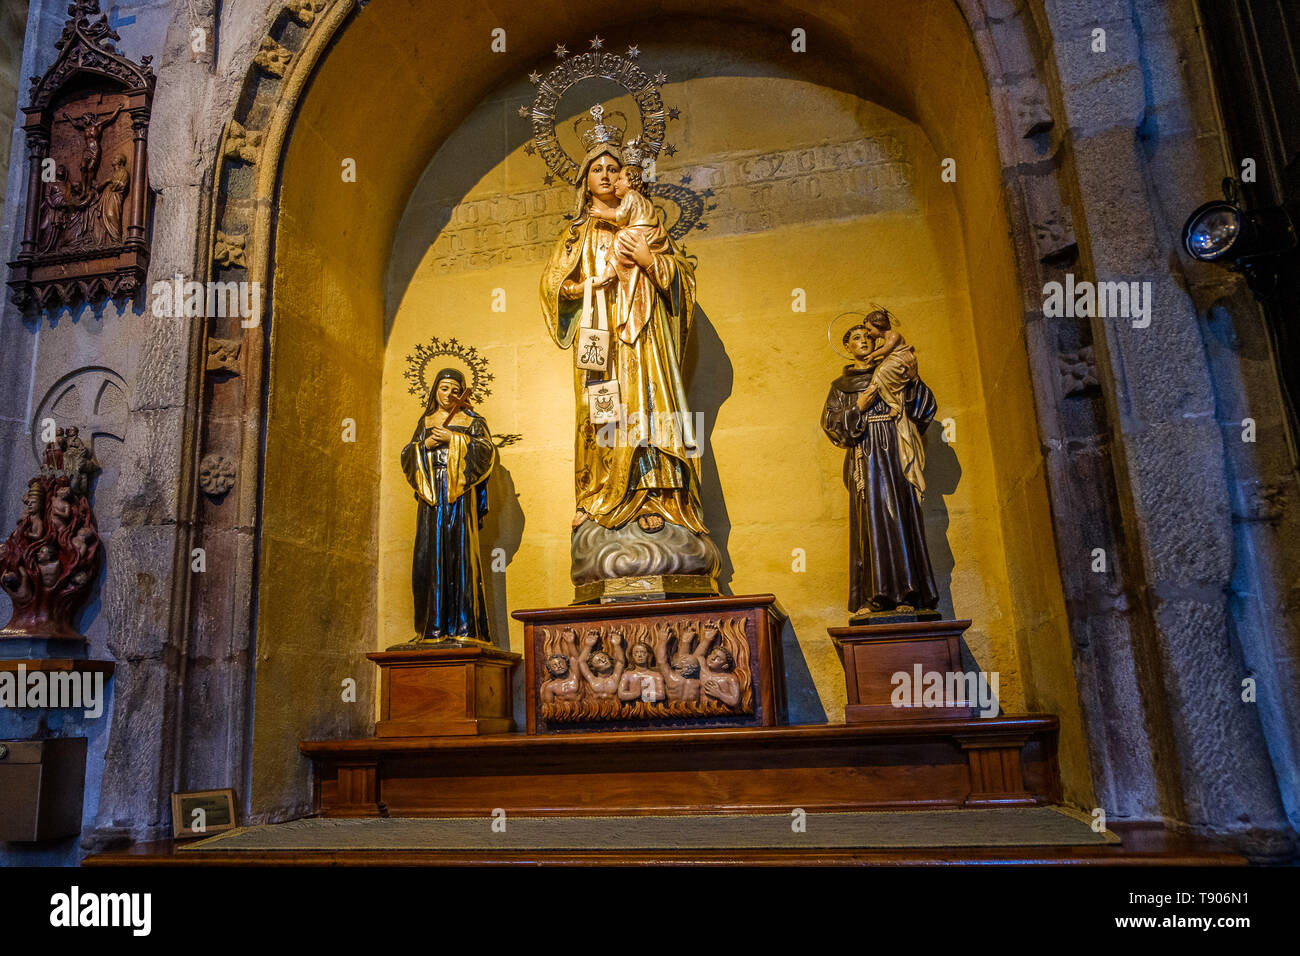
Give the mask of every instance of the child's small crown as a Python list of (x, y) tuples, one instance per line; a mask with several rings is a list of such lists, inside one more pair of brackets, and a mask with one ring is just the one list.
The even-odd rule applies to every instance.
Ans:
[(642, 167), (648, 155), (648, 151), (642, 139), (638, 136), (627, 143), (622, 152), (622, 157), (625, 165), (633, 165)]

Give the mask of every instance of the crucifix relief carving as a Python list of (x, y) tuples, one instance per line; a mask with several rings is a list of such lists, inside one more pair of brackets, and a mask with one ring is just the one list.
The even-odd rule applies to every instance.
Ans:
[(57, 46), (60, 54), (45, 75), (33, 78), (30, 105), (24, 108), (29, 167), (23, 237), (18, 259), (10, 263), (15, 302), (22, 308), (47, 308), (135, 295), (143, 282), (148, 262), (147, 135), (155, 78), (146, 56), (137, 64), (116, 51), (117, 36), (99, 10), (98, 0), (76, 0)]

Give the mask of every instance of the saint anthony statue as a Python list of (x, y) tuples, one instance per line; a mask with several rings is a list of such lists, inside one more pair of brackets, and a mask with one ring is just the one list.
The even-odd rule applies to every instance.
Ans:
[[(682, 369), (695, 301), (695, 279), (693, 265), (662, 226), (650, 203), (638, 192), (639, 176), (619, 177), (634, 160), (620, 149), (623, 130), (604, 124), (600, 106), (591, 109), (596, 126), (582, 135), (586, 152), (579, 169), (572, 216), (559, 235), (541, 281), (541, 302), (550, 336), (560, 348), (570, 349), (580, 328), (595, 315), (608, 316), (609, 360), (605, 371), (575, 368), (577, 420), (575, 446), (576, 511), (571, 525), (576, 529), (589, 520), (608, 529), (618, 529), (632, 520), (646, 534), (658, 534), (667, 522), (704, 536), (699, 497), (699, 442), (687, 404)], [(593, 420), (587, 389), (604, 385), (603, 397), (617, 394), (629, 440), (605, 440)], [(639, 155), (635, 142), (628, 147)]]
[(922, 511), (924, 452), (922, 435), (936, 413), (935, 397), (918, 375), (913, 350), (892, 327), (890, 314), (878, 309), (844, 333), (843, 343), (854, 360), (832, 384), (824, 408), (822, 427), (834, 444), (846, 449), (843, 478), (850, 495), (850, 583), (849, 608), (855, 618), (881, 612), (912, 613), (934, 609), (939, 599), (924, 534)]
[(401, 456), (403, 470), (419, 503), (413, 563), (413, 584), (417, 641), (491, 641), (479, 546), (479, 530), (487, 509), (487, 482), (496, 460), (496, 450), (485, 421), (464, 402), (465, 379), (462, 373), (450, 367), (437, 372), (426, 408)]

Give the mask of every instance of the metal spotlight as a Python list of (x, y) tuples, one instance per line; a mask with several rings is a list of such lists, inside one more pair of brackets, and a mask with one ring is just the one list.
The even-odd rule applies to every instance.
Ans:
[(1238, 207), (1225, 201), (1212, 201), (1201, 206), (1190, 217), (1184, 229), (1184, 245), (1190, 255), (1202, 261), (1216, 261), (1228, 255), (1241, 239), (1245, 224), (1242, 212)]
[(1197, 208), (1186, 221), (1183, 231), (1183, 245), (1188, 254), (1197, 260), (1220, 263), (1230, 270), (1243, 273), (1252, 291), (1261, 296), (1271, 295), (1277, 283), (1281, 255), (1296, 247), (1296, 234), (1289, 215), (1280, 207), (1246, 211), (1242, 206), (1238, 184), (1231, 177), (1223, 180), (1224, 199), (1208, 202)]

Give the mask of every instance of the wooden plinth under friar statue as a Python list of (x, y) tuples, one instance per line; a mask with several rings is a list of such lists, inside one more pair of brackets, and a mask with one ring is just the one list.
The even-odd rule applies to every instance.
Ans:
[(845, 451), (843, 480), (850, 499), (850, 535), (849, 626), (828, 629), (845, 670), (847, 698), (845, 722), (975, 717), (978, 700), (955, 702), (933, 693), (936, 677), (946, 690), (950, 675), (962, 674), (961, 636), (971, 621), (943, 621), (935, 609), (939, 600), (925, 536), (923, 514), (925, 450), (923, 436), (938, 411), (935, 397), (920, 377), (915, 351), (896, 327), (896, 318), (887, 310), (878, 308), (867, 314), (845, 313), (833, 320), (827, 336), (851, 361), (831, 386), (823, 409), (822, 428), (829, 439)]
[[(473, 382), (455, 368), (442, 369), (426, 387), (423, 366), (415, 377), (426, 406), (402, 455), (402, 467), (419, 503), (413, 565), (416, 636), (370, 656), (382, 669), (381, 712), (375, 739), (302, 743), (316, 767), (318, 810), (328, 816), (480, 814), (502, 807), (545, 813), (767, 811), (1020, 805), (1058, 800), (1054, 716), (994, 717), (970, 707), (908, 708), (887, 691), (898, 671), (949, 672), (961, 667), (960, 635), (969, 621), (941, 621), (922, 519), (924, 431), (936, 412), (935, 399), (917, 373), (915, 353), (880, 309), (832, 339), (853, 361), (831, 387), (821, 425), (833, 442), (846, 449), (844, 480), (851, 496), (850, 626), (830, 630), (847, 672), (846, 723), (788, 727), (781, 637), (785, 616), (774, 595), (726, 596), (716, 586), (722, 557), (705, 524), (700, 499), (703, 425), (687, 404), (683, 368), (695, 307), (695, 265), (648, 196), (659, 196), (641, 174), (663, 146), (663, 112), (656, 85), (632, 61), (602, 53), (560, 67), (563, 83), (542, 82), (531, 112), (537, 151), (573, 190), (572, 212), (558, 232), (541, 280), (541, 310), (552, 342), (574, 355), (575, 474), (570, 561), (572, 604), (512, 611), (524, 625), (526, 733), (511, 732), (510, 676), (521, 657), (492, 645), (478, 533), (498, 446), (473, 404), (486, 396), (486, 376), (468, 353)], [(584, 70), (619, 81), (637, 80), (642, 134), (624, 144), (624, 130), (595, 105), (580, 132), (585, 154), (570, 158), (554, 137), (555, 89), (569, 88)]]

